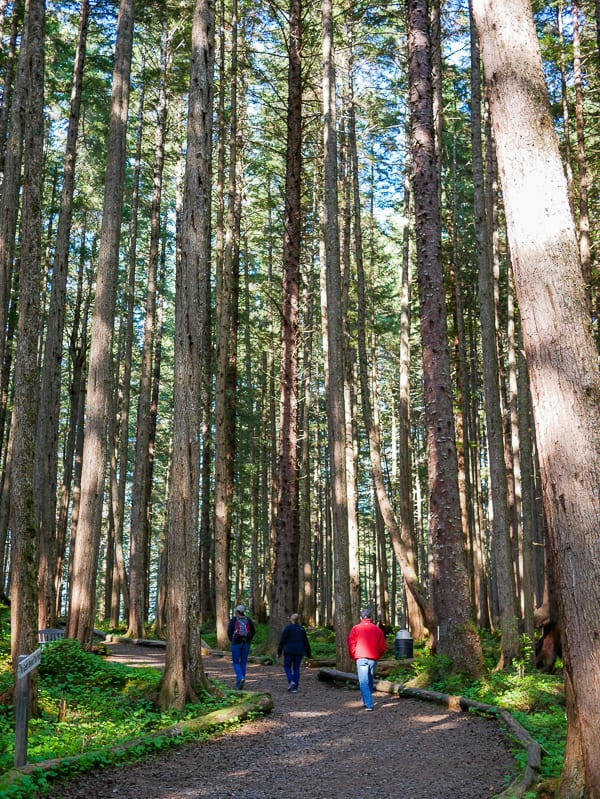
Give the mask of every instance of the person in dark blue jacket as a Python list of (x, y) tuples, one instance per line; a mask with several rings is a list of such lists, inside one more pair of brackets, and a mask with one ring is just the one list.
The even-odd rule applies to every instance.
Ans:
[(288, 683), (288, 691), (295, 693), (298, 689), (300, 674), (300, 665), (304, 656), (311, 658), (310, 644), (305, 629), (300, 623), (300, 615), (295, 613), (290, 616), (290, 623), (283, 629), (278, 646), (277, 654), (279, 658), (283, 652), (284, 658), (283, 663)]

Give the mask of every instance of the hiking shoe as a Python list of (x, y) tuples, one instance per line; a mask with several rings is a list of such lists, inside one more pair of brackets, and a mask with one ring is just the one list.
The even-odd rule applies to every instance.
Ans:
[(295, 684), (294, 682), (290, 682), (288, 688), (288, 692), (293, 692), (296, 688)]
[(374, 709), (374, 707), (372, 706), (365, 706), (365, 709), (368, 711), (373, 711)]
[(239, 686), (238, 686), (240, 690), (243, 689), (245, 682), (245, 678), (242, 678), (239, 682)]

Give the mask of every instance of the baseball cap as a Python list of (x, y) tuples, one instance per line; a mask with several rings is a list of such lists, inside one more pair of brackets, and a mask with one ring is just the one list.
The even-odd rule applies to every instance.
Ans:
[(236, 606), (235, 611), (239, 613), (245, 613), (246, 608), (245, 607), (243, 604), (240, 604)]

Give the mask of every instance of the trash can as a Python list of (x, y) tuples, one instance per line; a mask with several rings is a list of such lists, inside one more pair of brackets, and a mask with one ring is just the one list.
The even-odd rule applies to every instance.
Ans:
[(395, 659), (409, 658), (413, 658), (413, 639), (408, 630), (404, 629), (398, 631), (395, 636)]

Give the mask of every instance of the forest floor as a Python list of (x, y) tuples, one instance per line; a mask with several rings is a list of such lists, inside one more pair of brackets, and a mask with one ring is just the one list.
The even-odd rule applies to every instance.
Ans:
[[(496, 721), (415, 699), (375, 693), (375, 712), (364, 711), (358, 689), (318, 680), (318, 669), (303, 668), (298, 693), (289, 693), (282, 666), (249, 663), (245, 690), (271, 693), (275, 707), (271, 713), (209, 740), (164, 751), (139, 763), (99, 769), (58, 785), (49, 796), (57, 799), (269, 799), (490, 799), (507, 786), (507, 775), (516, 776), (516, 766), (508, 740)], [(112, 659), (133, 665), (163, 665), (164, 651), (120, 643), (111, 645)], [(234, 677), (229, 657), (202, 656), (207, 675), (233, 687)]]

